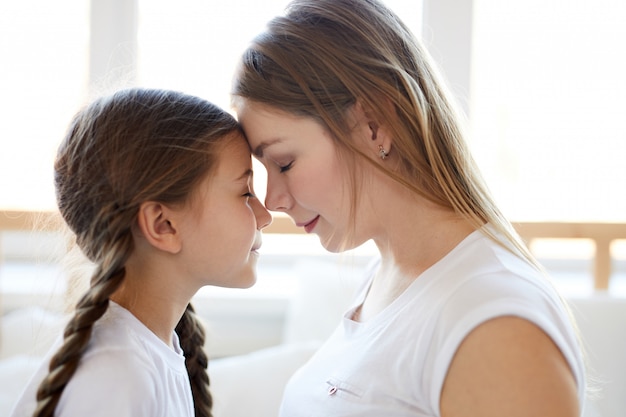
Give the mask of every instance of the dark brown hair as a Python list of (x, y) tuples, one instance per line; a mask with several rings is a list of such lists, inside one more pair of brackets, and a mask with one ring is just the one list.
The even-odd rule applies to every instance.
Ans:
[[(110, 296), (120, 287), (125, 275), (125, 263), (135, 247), (131, 230), (135, 224), (140, 204), (146, 201), (157, 201), (170, 204), (185, 203), (196, 186), (215, 167), (218, 153), (227, 141), (239, 128), (233, 117), (218, 107), (202, 99), (173, 91), (138, 89), (130, 89), (97, 99), (77, 114), (71, 123), (67, 135), (59, 148), (54, 170), (58, 207), (63, 218), (73, 233), (81, 250), (95, 265), (89, 289), (77, 304), (74, 314), (65, 329), (63, 343), (51, 360), (48, 374), (39, 386), (35, 416), (52, 416), (63, 391), (76, 369), (89, 341), (94, 323), (107, 311)], [(184, 352), (193, 395), (196, 416), (211, 416), (212, 400), (207, 372), (208, 357), (203, 350), (205, 332), (189, 304), (176, 329)]]

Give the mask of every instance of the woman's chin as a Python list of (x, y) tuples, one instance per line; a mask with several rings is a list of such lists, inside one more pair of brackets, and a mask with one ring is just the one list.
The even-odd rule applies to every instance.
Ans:
[(320, 236), (320, 242), (324, 249), (332, 253), (339, 253), (347, 251), (355, 248), (360, 245), (352, 243), (354, 242), (349, 241), (344, 238), (332, 237), (328, 239), (323, 239)]

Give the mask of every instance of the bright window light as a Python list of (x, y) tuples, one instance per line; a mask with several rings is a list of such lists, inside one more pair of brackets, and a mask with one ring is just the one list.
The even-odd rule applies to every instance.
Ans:
[[(473, 39), (469, 113), (473, 151), (496, 197), (508, 216), (515, 220), (568, 221), (624, 221), (626, 217), (626, 194), (621, 191), (626, 181), (622, 145), (626, 140), (626, 129), (622, 122), (626, 109), (626, 54), (626, 3), (620, 0), (576, 1), (554, 0), (474, 0)], [(0, 126), (0, 209), (29, 210), (52, 210), (55, 206), (51, 171), (55, 151), (71, 117), (88, 95), (89, 1), (80, 0), (47, 1), (34, 0), (27, 2), (1, 2), (0, 7), (0, 87), (3, 122)], [(231, 77), (240, 54), (270, 18), (282, 12), (287, 0), (212, 2), (200, 0), (138, 0), (137, 76), (132, 85), (177, 89), (206, 98), (229, 110)], [(422, 1), (386, 0), (418, 35), (422, 30)], [(263, 199), (264, 170), (257, 166), (258, 192)]]
[[(171, 88), (201, 96), (230, 111), (230, 89), (233, 75), (240, 57), (251, 40), (262, 31), (269, 20), (282, 13), (289, 0), (242, 0), (235, 2), (208, 2), (204, 0), (183, 0), (175, 4), (168, 0), (139, 0), (139, 37), (138, 84), (145, 86)], [(422, 11), (422, 0), (386, 0), (387, 4), (417, 33), (421, 32)], [(265, 169), (255, 160), (255, 191), (259, 198), (264, 202), (266, 178)]]
[(494, 193), (507, 214), (516, 220), (563, 221), (626, 221), (626, 168), (624, 164), (626, 133), (624, 118), (626, 109), (626, 2), (618, 0), (578, 1), (554, 0), (505, 1), (499, 0), (474, 0), (474, 32), (473, 36), (471, 102), (472, 142), (475, 154)]
[(52, 183), (52, 166), (56, 149), (72, 116), (81, 104), (86, 92), (89, 30), (88, 24), (89, 2), (82, 0), (49, 1), (45, 0), (30, 0), (25, 2), (15, 1), (0, 1), (0, 54), (2, 61), (0, 65), (0, 112), (2, 119), (0, 126), (0, 209), (29, 210), (52, 210), (55, 206), (54, 193)]

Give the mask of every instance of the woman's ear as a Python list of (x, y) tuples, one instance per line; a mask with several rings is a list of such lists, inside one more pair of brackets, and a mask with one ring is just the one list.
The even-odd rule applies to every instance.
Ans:
[(179, 230), (177, 230), (172, 210), (161, 203), (149, 201), (141, 204), (138, 215), (138, 227), (141, 233), (148, 243), (159, 250), (175, 254), (179, 252), (182, 248), (182, 241)]
[(361, 100), (358, 100), (354, 106), (353, 115), (355, 117), (357, 124), (360, 124), (367, 128), (368, 146), (378, 157), (385, 159), (389, 154), (391, 150), (393, 140), (388, 128), (388, 122), (390, 121), (381, 120), (380, 116), (364, 105)]

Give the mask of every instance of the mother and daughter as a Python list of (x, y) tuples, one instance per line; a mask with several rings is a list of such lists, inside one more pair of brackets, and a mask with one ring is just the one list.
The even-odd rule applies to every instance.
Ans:
[(364, 417), (581, 416), (585, 400), (585, 370), (576, 330), (565, 303), (491, 197), (470, 154), (459, 115), (426, 50), (392, 11), (376, 0), (296, 0), (254, 40), (243, 55), (233, 84), (233, 103), (239, 121), (204, 100), (169, 91), (130, 89), (96, 101), (76, 115), (54, 164), (59, 209), (83, 252), (96, 264), (89, 291), (81, 298), (60, 342), (27, 389), (12, 415), (63, 416), (211, 416), (204, 335), (189, 301), (202, 285), (248, 287), (254, 283), (256, 251), (261, 243), (260, 230), (271, 222), (270, 215), (253, 194), (250, 152), (267, 168), (266, 207), (289, 215), (298, 226), (318, 235), (322, 245), (331, 252), (346, 251), (373, 239), (380, 253), (332, 336), (292, 378), (285, 390), (280, 416), (355, 416)]

